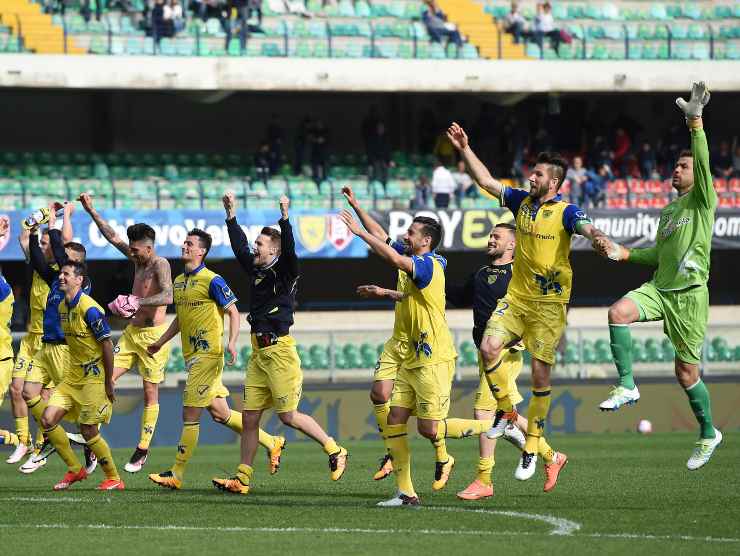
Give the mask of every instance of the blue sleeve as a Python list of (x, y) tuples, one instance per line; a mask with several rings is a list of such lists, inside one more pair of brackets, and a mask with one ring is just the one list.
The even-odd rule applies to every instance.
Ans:
[(417, 288), (422, 289), (426, 287), (432, 280), (434, 269), (434, 259), (430, 252), (422, 256), (413, 256), (412, 258), (413, 266), (412, 279)]
[(5, 280), (4, 276), (0, 275), (0, 301), (4, 301), (12, 292), (11, 288), (7, 281)]
[(578, 223), (591, 223), (590, 219), (581, 208), (570, 203), (563, 212), (563, 227), (571, 234), (576, 233), (577, 231), (576, 227)]
[(529, 195), (526, 191), (509, 187), (505, 187), (503, 193), (503, 202), (504, 206), (510, 209), (512, 213), (516, 216), (520, 206), (524, 199)]
[(403, 243), (402, 242), (395, 240), (397, 241), (389, 241), (389, 243), (388, 243), (397, 253), (401, 255), (405, 255), (405, 247)]
[(209, 296), (223, 308), (227, 308), (238, 300), (226, 282), (220, 275), (216, 275), (212, 280), (209, 287)]
[(99, 342), (111, 336), (111, 330), (104, 314), (96, 307), (90, 307), (85, 314), (85, 320), (96, 339)]

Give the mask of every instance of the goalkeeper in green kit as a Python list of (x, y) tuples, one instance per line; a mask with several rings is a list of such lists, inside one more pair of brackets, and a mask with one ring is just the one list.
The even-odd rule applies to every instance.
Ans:
[(680, 154), (672, 175), (672, 184), (679, 196), (662, 210), (654, 247), (629, 249), (603, 238), (598, 246), (601, 254), (611, 259), (656, 267), (652, 280), (630, 292), (610, 307), (608, 315), (612, 354), (620, 377), (619, 383), (600, 406), (601, 411), (616, 411), (622, 406), (636, 403), (641, 398), (632, 375), (632, 342), (629, 325), (634, 322), (663, 320), (665, 332), (675, 348), (675, 371), (677, 379), (687, 394), (691, 408), (700, 426), (700, 439), (687, 463), (688, 470), (698, 469), (708, 462), (717, 446), (722, 442), (722, 434), (713, 426), (709, 391), (699, 376), (699, 364), (708, 319), (709, 297), (707, 285), (710, 263), (710, 253), (717, 197), (712, 181), (706, 136), (703, 129), (702, 110), (711, 97), (704, 83), (693, 84), (689, 102), (680, 98), (675, 101), (685, 115), (691, 138), (691, 149)]

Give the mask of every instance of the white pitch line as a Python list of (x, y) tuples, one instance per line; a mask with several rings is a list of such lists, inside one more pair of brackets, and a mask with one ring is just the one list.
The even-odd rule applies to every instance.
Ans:
[(526, 519), (545, 522), (555, 528), (548, 534), (555, 535), (570, 536), (582, 527), (579, 523), (562, 518), (546, 515), (512, 511), (492, 510), (481, 508), (474, 509), (470, 508), (423, 506), (421, 508), (426, 510), (489, 514)]

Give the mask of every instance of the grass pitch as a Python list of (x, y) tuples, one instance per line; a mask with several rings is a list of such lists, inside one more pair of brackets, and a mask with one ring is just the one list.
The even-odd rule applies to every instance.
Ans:
[[(95, 492), (102, 472), (62, 493), (51, 492), (52, 485), (65, 471), (57, 456), (31, 477), (18, 473), (15, 466), (0, 464), (0, 531), (3, 554), (206, 554), (373, 554), (384, 553), (469, 554), (497, 551), (512, 554), (740, 554), (740, 451), (730, 432), (710, 463), (701, 471), (689, 472), (684, 466), (696, 438), (687, 434), (658, 434), (644, 437), (632, 434), (554, 436), (551, 444), (571, 457), (555, 491), (544, 495), (541, 467), (532, 480), (522, 483), (512, 478), (518, 455), (508, 443), (500, 442), (494, 474), (495, 496), (487, 501), (464, 503), (454, 496), (473, 479), (477, 458), (476, 440), (449, 441), (448, 449), (458, 462), (446, 490), (432, 493), (433, 451), (426, 441), (413, 442), (414, 480), (423, 503), (422, 510), (374, 508), (375, 503), (394, 494), (393, 477), (376, 483), (371, 478), (383, 450), (380, 442), (349, 443), (349, 467), (341, 482), (329, 481), (326, 457), (316, 444), (296, 441), (287, 445), (279, 475), (268, 476), (265, 453), (259, 453), (253, 493), (247, 496), (226, 495), (211, 487), (211, 476), (232, 473), (238, 458), (238, 446), (200, 446), (191, 460), (183, 491), (164, 491), (148, 481), (146, 473), (166, 470), (174, 458), (174, 448), (154, 448), (142, 473), (124, 476), (126, 492)], [(131, 451), (116, 450), (114, 454), (121, 470)]]

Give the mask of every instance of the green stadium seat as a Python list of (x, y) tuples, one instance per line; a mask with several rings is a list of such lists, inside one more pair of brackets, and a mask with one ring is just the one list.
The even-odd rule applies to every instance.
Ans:
[(665, 20), (670, 18), (665, 5), (661, 3), (655, 3), (651, 5), (649, 14), (652, 19), (661, 20)]

